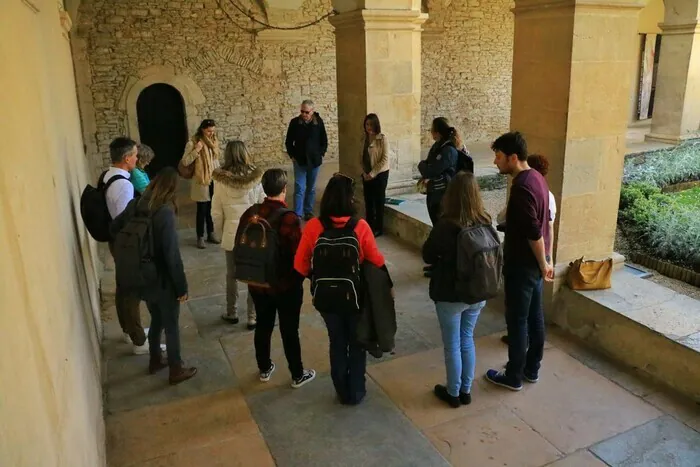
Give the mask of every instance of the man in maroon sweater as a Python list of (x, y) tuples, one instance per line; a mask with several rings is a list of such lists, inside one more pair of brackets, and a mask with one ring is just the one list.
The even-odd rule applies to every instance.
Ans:
[(522, 390), (524, 379), (531, 383), (537, 382), (545, 339), (542, 299), (543, 281), (551, 281), (553, 277), (553, 268), (546, 258), (546, 245), (548, 245), (549, 193), (547, 182), (540, 173), (530, 168), (527, 162), (527, 145), (523, 135), (518, 132), (511, 132), (501, 136), (491, 145), (495, 155), (494, 163), (502, 174), (510, 175), (513, 179), (506, 214), (506, 230), (504, 244), (504, 269), (506, 313), (506, 320), (509, 339), (509, 361), (504, 371), (488, 370), (485, 377), (489, 382), (516, 391)]

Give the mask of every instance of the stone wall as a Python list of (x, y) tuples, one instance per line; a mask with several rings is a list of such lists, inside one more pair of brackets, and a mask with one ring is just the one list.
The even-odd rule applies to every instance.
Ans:
[(514, 32), (512, 8), (514, 0), (462, 0), (458, 1), (430, 0), (429, 5), (429, 19), (424, 26), (423, 40), (422, 99), (423, 145), (428, 148), (432, 142), (429, 132), (432, 119), (439, 116), (448, 117), (453, 125), (460, 130), (465, 141), (480, 141), (491, 138), (509, 129), (513, 36)]
[[(225, 1), (223, 11), (216, 0), (180, 1), (150, 0), (122, 0), (118, 2), (99, 0), (81, 4), (79, 20), (79, 35), (87, 40), (87, 52), (92, 75), (91, 87), (95, 110), (97, 147), (106, 165), (109, 141), (116, 135), (128, 132), (125, 99), (130, 83), (142, 77), (142, 71), (154, 67), (163, 67), (191, 78), (201, 90), (205, 100), (196, 108), (188, 108), (186, 112), (217, 120), (221, 139), (244, 139), (257, 163), (270, 164), (285, 161), (284, 137), (289, 120), (297, 114), (300, 102), (306, 98), (313, 98), (318, 111), (327, 123), (330, 142), (329, 155), (337, 154), (337, 139), (334, 35), (328, 22), (300, 31), (283, 34), (253, 34), (249, 30), (259, 27), (239, 14)], [(275, 17), (275, 24), (299, 24), (316, 18), (332, 10), (330, 0), (306, 0), (299, 11), (289, 11)], [(253, 11), (257, 18), (265, 18), (261, 11)]]
[[(77, 40), (85, 42), (85, 54), (77, 57), (90, 72), (88, 81), (94, 109), (82, 108), (87, 129), (94, 126), (95, 132), (86, 135), (88, 149), (95, 147), (103, 164), (108, 164), (108, 143), (117, 134), (131, 134), (129, 122), (128, 94), (134, 83), (144, 78), (144, 70), (166, 70), (174, 76), (185, 76), (201, 90), (203, 102), (189, 103), (187, 111), (190, 116), (214, 118), (218, 123), (222, 139), (241, 138), (247, 143), (255, 160), (263, 166), (287, 162), (283, 141), (289, 119), (296, 115), (301, 100), (312, 97), (327, 125), (330, 143), (328, 157), (337, 158), (337, 125), (335, 35), (328, 21), (300, 31), (264, 31), (251, 34), (250, 29), (260, 27), (238, 12), (228, 3), (215, 0), (123, 0), (119, 2), (92, 0), (81, 4)], [(509, 120), (512, 25), (511, 0), (444, 2), (430, 1), (430, 15), (423, 47), (423, 146), (429, 147), (428, 127), (433, 116), (446, 115), (463, 131), (466, 141), (488, 138), (507, 129)], [(331, 0), (304, 0), (300, 10), (260, 10), (257, 2), (245, 0), (254, 15), (278, 25), (297, 25), (317, 18), (331, 10)], [(81, 96), (81, 103), (91, 100)]]

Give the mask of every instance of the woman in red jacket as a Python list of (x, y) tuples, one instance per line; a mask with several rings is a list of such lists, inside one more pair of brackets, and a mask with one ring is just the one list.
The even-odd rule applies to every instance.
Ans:
[[(326, 238), (331, 238), (330, 231), (338, 233), (335, 244), (329, 248), (347, 248), (341, 256), (347, 259), (347, 252), (354, 252), (355, 257), (349, 260), (361, 264), (366, 261), (378, 267), (386, 269), (384, 258), (378, 248), (369, 224), (364, 220), (355, 218), (354, 192), (355, 180), (338, 172), (329, 181), (321, 201), (320, 216), (309, 221), (304, 229), (295, 258), (294, 267), (302, 276), (311, 278), (314, 298), (314, 305), (322, 315), (328, 330), (330, 345), (329, 349), (332, 379), (341, 404), (358, 405), (366, 394), (365, 380), (366, 352), (357, 341), (357, 326), (360, 314), (362, 293), (357, 288), (362, 286), (348, 274), (341, 261), (336, 262), (337, 270), (332, 262), (322, 273), (319, 258), (314, 258), (314, 253), (320, 256), (319, 246), (324, 244)], [(337, 281), (335, 286), (323, 289), (323, 281)], [(359, 279), (360, 273), (353, 266), (351, 274), (356, 273)], [(333, 300), (332, 293), (338, 293), (337, 301)], [(312, 260), (316, 269), (312, 272)], [(318, 242), (322, 236), (324, 242)]]

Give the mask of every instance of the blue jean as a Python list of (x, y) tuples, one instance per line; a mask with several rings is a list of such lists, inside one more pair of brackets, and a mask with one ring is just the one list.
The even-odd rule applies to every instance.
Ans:
[(359, 316), (354, 314), (339, 312), (322, 312), (321, 314), (326, 324), (329, 337), (329, 347), (331, 375), (335, 389), (341, 402), (345, 404), (358, 404), (366, 396), (366, 381), (365, 377), (366, 365), (366, 351), (357, 340), (357, 327), (359, 320)]
[(474, 375), (476, 358), (474, 340), (474, 329), (480, 313), (487, 302), (483, 301), (472, 305), (463, 303), (441, 302), (436, 302), (436, 309), (442, 335), (447, 381), (446, 386), (448, 394), (458, 398), (460, 392), (470, 394)]
[(545, 335), (542, 297), (543, 291), (543, 278), (538, 267), (512, 267), (504, 270), (505, 290), (506, 320), (509, 342), (508, 355), (509, 359), (506, 369), (506, 375), (516, 383), (522, 382), (524, 371), (536, 375), (539, 370), (543, 354)]
[(320, 166), (315, 168), (308, 165), (303, 166), (293, 161), (295, 181), (294, 188), (294, 209), (297, 215), (301, 217), (304, 214), (311, 214), (315, 203), (316, 185), (316, 181)]

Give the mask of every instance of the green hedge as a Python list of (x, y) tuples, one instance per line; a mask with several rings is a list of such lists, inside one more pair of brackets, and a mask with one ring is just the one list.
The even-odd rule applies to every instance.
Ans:
[(678, 203), (672, 195), (662, 193), (658, 186), (648, 183), (631, 183), (623, 186), (621, 191), (619, 221), (629, 230), (645, 249), (651, 251), (655, 256), (688, 265), (700, 271), (700, 209), (696, 206)]

